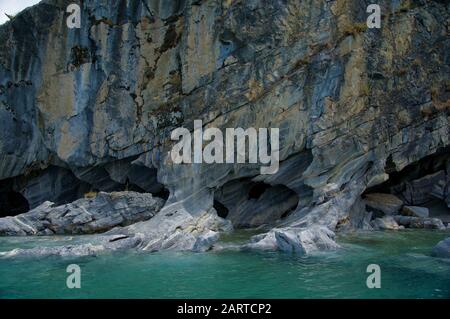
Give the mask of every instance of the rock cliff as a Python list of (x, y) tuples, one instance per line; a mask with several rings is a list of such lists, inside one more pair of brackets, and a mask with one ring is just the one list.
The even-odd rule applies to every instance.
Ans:
[[(448, 1), (378, 1), (382, 9), (381, 29), (367, 29), (366, 24), (368, 1), (352, 0), (320, 1), (300, 0), (119, 0), (85, 0), (82, 4), (80, 29), (68, 29), (66, 8), (73, 1), (45, 0), (0, 27), (0, 180), (2, 215), (10, 215), (13, 210), (24, 212), (49, 200), (62, 205), (81, 197), (84, 192), (130, 190), (149, 193), (167, 200), (161, 213), (170, 218), (180, 213), (201, 223), (209, 213), (215, 221), (227, 217), (237, 228), (270, 225), (279, 229), (266, 234), (282, 238), (283, 227), (288, 234), (316, 224), (334, 230), (340, 227), (359, 227), (368, 221), (361, 195), (377, 187), (399, 185), (401, 175), (429, 161), (436, 164), (401, 183), (415, 186), (414, 181), (442, 170), (440, 199), (449, 205), (450, 14)], [(202, 120), (204, 127), (280, 128), (280, 168), (275, 175), (260, 175), (259, 164), (173, 164), (168, 154), (174, 142), (169, 138), (172, 130), (182, 126), (192, 130), (194, 120)], [(156, 215), (145, 227), (129, 226), (122, 232), (138, 227), (146, 234), (159, 232)], [(152, 236), (150, 240), (157, 249), (165, 247)], [(199, 235), (208, 236), (207, 227)], [(210, 231), (220, 231), (221, 225)]]

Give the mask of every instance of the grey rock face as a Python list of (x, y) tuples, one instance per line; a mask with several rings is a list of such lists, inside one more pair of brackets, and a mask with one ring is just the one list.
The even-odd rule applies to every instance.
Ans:
[(429, 201), (434, 198), (437, 198), (441, 200), (445, 200), (446, 192), (447, 178), (445, 172), (442, 170), (433, 174), (427, 175), (421, 178), (408, 183), (406, 183), (406, 188), (403, 194), (406, 200), (413, 205), (420, 205), (425, 203)]
[(73, 257), (94, 256), (105, 249), (100, 245), (86, 244), (83, 245), (70, 246), (50, 247), (42, 247), (27, 249), (22, 249), (18, 248), (7, 252), (1, 252), (0, 256), (4, 258), (23, 257), (36, 258), (40, 258), (52, 256), (67, 257)]
[(213, 244), (219, 239), (219, 233), (211, 230), (205, 234), (197, 238), (197, 239), (192, 249), (195, 252), (203, 252), (208, 250), (212, 248)]
[(249, 244), (245, 245), (244, 248), (249, 249), (276, 250), (303, 255), (309, 254), (316, 251), (321, 251), (334, 250), (339, 248), (339, 246), (334, 240), (335, 236), (334, 232), (323, 226), (312, 226), (304, 229), (295, 228), (275, 229), (266, 234), (254, 236)]
[(299, 199), (297, 195), (294, 191), (283, 185), (278, 185), (272, 186), (261, 182), (257, 183), (248, 180), (246, 181), (233, 181), (223, 187), (220, 192), (216, 192), (215, 196), (216, 200), (225, 205), (229, 212), (226, 218), (231, 221), (234, 227), (239, 228), (246, 228), (257, 227), (265, 224), (272, 225), (284, 215), (295, 209), (299, 203)]
[(381, 211), (383, 214), (390, 215), (394, 215), (398, 213), (403, 205), (403, 201), (394, 195), (390, 194), (375, 193), (371, 193), (366, 195), (364, 199), (368, 209), (372, 209), (377, 211)]
[(135, 223), (126, 227), (117, 227), (101, 235), (95, 235), (89, 239), (89, 243), (48, 247), (39, 247), (28, 249), (16, 249), (0, 253), (0, 257), (6, 258), (17, 257), (46, 257), (51, 256), (70, 257), (93, 256), (118, 250), (133, 249), (151, 252), (165, 250), (203, 252), (212, 249), (215, 243), (219, 238), (219, 233), (232, 230), (231, 223), (217, 216), (214, 210), (193, 216), (186, 212), (180, 204), (166, 206), (150, 220)]
[(159, 198), (155, 198), (150, 194), (144, 194), (133, 192), (118, 192), (108, 193), (100, 192), (92, 198), (86, 198), (80, 199), (72, 203), (56, 207), (50, 202), (46, 202), (34, 209), (26, 213), (13, 217), (0, 218), (0, 235), (6, 236), (65, 234), (86, 234), (104, 232), (116, 226), (124, 226), (151, 218), (162, 208), (164, 201)]
[(90, 190), (90, 185), (78, 179), (69, 169), (53, 166), (40, 171), (34, 176), (27, 178), (15, 178), (13, 188), (24, 196), (27, 200), (31, 209), (36, 207), (46, 201), (51, 201), (58, 205), (71, 202), (83, 197), (83, 194)]
[(74, 257), (95, 256), (101, 253), (134, 248), (140, 243), (140, 238), (136, 236), (104, 236), (102, 235), (92, 239), (92, 243), (83, 244), (48, 247), (39, 247), (27, 249), (16, 249), (6, 252), (1, 252), (0, 257), (7, 258), (19, 257), (40, 258), (53, 256), (64, 257)]
[(157, 214), (152, 219), (134, 224), (123, 228), (117, 228), (112, 230), (107, 233), (109, 235), (116, 235), (137, 236), (141, 238), (141, 242), (138, 248), (142, 250), (151, 252), (155, 251), (164, 250), (193, 251), (204, 251), (209, 250), (218, 239), (218, 233), (233, 230), (230, 222), (219, 217), (213, 208), (209, 211), (204, 211), (194, 215), (189, 213), (178, 203), (166, 206)]
[(425, 218), (429, 217), (429, 209), (425, 207), (411, 206), (404, 206), (402, 210), (403, 215), (416, 217)]
[(435, 246), (433, 247), (432, 252), (433, 255), (440, 258), (450, 258), (450, 237), (441, 241)]
[(336, 226), (336, 229), (340, 231), (363, 230), (372, 230), (373, 228), (371, 222), (373, 216), (373, 212), (367, 212), (365, 203), (363, 199), (357, 199), (354, 204), (350, 208), (348, 216), (347, 216), (340, 220)]
[(373, 228), (377, 230), (396, 230), (400, 229), (398, 224), (396, 220), (393, 216), (384, 216), (386, 217), (378, 218), (374, 219), (371, 223)]
[(407, 228), (413, 228), (436, 229), (441, 230), (446, 229), (446, 227), (440, 219), (434, 218), (424, 218), (408, 216), (394, 216), (395, 220), (398, 224), (403, 226)]

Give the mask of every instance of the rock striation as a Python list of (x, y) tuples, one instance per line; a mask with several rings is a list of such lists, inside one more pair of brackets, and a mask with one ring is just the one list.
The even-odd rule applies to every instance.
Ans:
[(46, 202), (34, 209), (26, 213), (11, 217), (0, 218), (0, 236), (8, 236), (68, 234), (88, 234), (104, 232), (118, 226), (125, 226), (152, 218), (164, 205), (164, 201), (159, 198), (155, 198), (150, 194), (144, 194), (133, 192), (119, 192), (107, 193), (101, 192), (97, 194), (93, 194), (91, 198), (85, 198), (77, 200), (69, 204), (55, 207), (53, 202)]
[(335, 236), (334, 232), (323, 226), (312, 226), (304, 229), (294, 228), (274, 229), (268, 233), (254, 236), (251, 240), (250, 243), (243, 246), (244, 249), (272, 250), (276, 250), (289, 253), (293, 253), (299, 255), (305, 255), (313, 253), (313, 252), (335, 250), (340, 247), (334, 240)]
[(0, 252), (0, 257), (6, 258), (21, 257), (29, 257), (33, 258), (54, 256), (69, 257), (94, 256), (104, 253), (127, 249), (135, 249), (150, 252), (162, 250), (168, 250), (202, 252), (212, 249), (220, 234), (232, 230), (231, 222), (217, 216), (214, 209), (208, 212), (193, 216), (187, 212), (179, 205), (172, 205), (166, 207), (152, 219), (135, 223), (126, 227), (117, 227), (103, 234), (90, 237), (88, 243), (47, 247), (40, 247), (25, 249), (16, 249), (6, 252)]

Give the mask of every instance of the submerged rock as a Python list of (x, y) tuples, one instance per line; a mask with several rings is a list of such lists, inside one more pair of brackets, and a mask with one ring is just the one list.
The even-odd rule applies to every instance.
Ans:
[(433, 247), (432, 252), (433, 255), (440, 258), (450, 258), (450, 237), (447, 238), (441, 241), (435, 246)]
[(209, 230), (206, 234), (202, 235), (196, 239), (196, 241), (192, 249), (195, 252), (203, 252), (208, 250), (212, 248), (213, 244), (219, 239), (219, 232)]
[(46, 202), (34, 209), (26, 213), (13, 217), (0, 218), (0, 236), (46, 235), (57, 234), (88, 234), (104, 232), (116, 226), (124, 226), (152, 218), (163, 206), (164, 200), (154, 197), (150, 194), (146, 193), (126, 192), (119, 192), (107, 193), (101, 192), (90, 198), (86, 198), (80, 199), (68, 204), (55, 207), (52, 202)]
[(334, 232), (323, 226), (312, 226), (308, 228), (294, 228), (274, 229), (268, 233), (252, 237), (251, 242), (242, 247), (246, 249), (267, 250), (277, 250), (285, 252), (294, 253), (302, 255), (306, 255), (316, 251), (321, 251), (334, 250), (340, 247), (334, 240), (335, 236)]
[(92, 243), (82, 244), (78, 244), (48, 247), (38, 247), (27, 249), (16, 249), (6, 252), (0, 252), (0, 257), (6, 258), (19, 257), (23, 257), (38, 258), (54, 256), (63, 257), (74, 257), (95, 256), (103, 252), (135, 248), (142, 240), (137, 236), (108, 236), (100, 235), (91, 239)]

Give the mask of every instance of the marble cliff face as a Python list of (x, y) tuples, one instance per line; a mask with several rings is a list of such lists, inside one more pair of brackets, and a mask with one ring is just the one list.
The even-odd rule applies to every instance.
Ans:
[[(366, 24), (366, 6), (359, 0), (314, 1), (284, 0), (210, 0), (82, 1), (81, 29), (68, 29), (66, 7), (73, 1), (45, 0), (38, 5), (28, 9), (0, 28), (0, 185), (3, 207), (15, 208), (8, 194), (18, 197), (32, 210), (47, 201), (62, 205), (80, 198), (91, 190), (107, 192), (129, 190), (151, 193), (166, 200), (164, 208), (139, 232), (145, 222), (129, 226), (122, 233), (154, 234), (142, 246), (152, 250), (165, 248), (177, 238), (190, 243), (190, 247), (215, 240), (215, 233), (230, 227), (250, 227), (273, 223), (280, 229), (319, 229), (319, 236), (332, 237), (328, 232), (344, 225), (359, 228), (367, 218), (360, 196), (369, 190), (388, 184), (406, 170), (433, 162), (430, 174), (443, 171), (438, 183), (443, 183), (440, 199), (449, 206), (448, 182), (449, 177), (450, 41), (450, 15), (447, 1), (379, 1), (382, 11), (381, 29), (367, 29)], [(280, 128), (280, 169), (275, 175), (260, 175), (259, 164), (210, 164), (174, 165), (168, 155), (173, 143), (169, 136), (173, 129), (183, 126), (192, 130), (194, 120), (202, 120), (204, 127), (228, 128), (233, 127)], [(176, 221), (169, 240), (160, 229), (178, 214), (184, 215), (182, 228)], [(253, 246), (271, 238), (286, 245), (287, 232), (256, 237)]]

